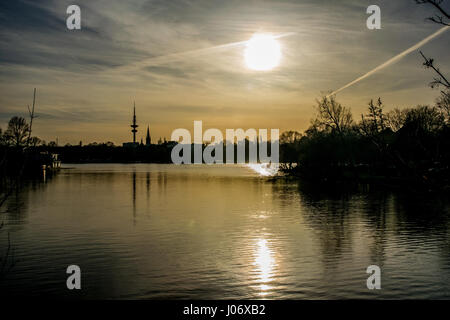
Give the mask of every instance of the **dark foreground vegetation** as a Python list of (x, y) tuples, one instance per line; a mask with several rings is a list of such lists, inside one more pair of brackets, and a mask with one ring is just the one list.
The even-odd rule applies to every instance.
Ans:
[(171, 150), (174, 144), (171, 142), (165, 142), (160, 144), (144, 145), (137, 145), (134, 147), (128, 147), (116, 146), (111, 143), (90, 144), (84, 146), (80, 145), (74, 146), (70, 145), (62, 146), (40, 146), (35, 150), (47, 151), (59, 154), (59, 157), (63, 163), (133, 163), (137, 162), (152, 163), (171, 163)]
[(336, 101), (335, 97), (324, 97), (317, 102), (317, 116), (312, 122), (310, 127), (302, 134), (295, 132), (285, 132), (281, 137), (281, 157), (286, 162), (281, 168), (289, 174), (319, 181), (348, 180), (369, 182), (412, 183), (435, 188), (448, 188), (450, 173), (449, 167), (450, 159), (450, 97), (448, 92), (443, 92), (434, 106), (419, 106), (402, 110), (396, 109), (386, 113), (381, 99), (369, 103), (367, 113), (362, 115), (359, 121), (355, 121), (350, 110)]
[[(317, 116), (312, 122), (310, 127), (302, 134), (295, 132), (285, 132), (281, 138), (281, 158), (288, 163), (283, 166), (283, 170), (289, 174), (306, 178), (316, 181), (354, 181), (375, 182), (380, 181), (386, 183), (418, 186), (428, 189), (449, 192), (450, 136), (450, 82), (433, 60), (420, 51), (423, 60), (423, 66), (434, 73), (434, 77), (430, 84), (430, 88), (441, 89), (440, 94), (434, 106), (418, 106), (406, 109), (396, 109), (386, 112), (381, 99), (369, 102), (367, 112), (356, 122), (350, 110), (337, 102), (334, 96), (325, 96), (317, 102)], [(450, 13), (445, 0), (415, 0), (418, 5), (434, 9), (434, 15), (426, 20), (438, 25), (450, 26)]]

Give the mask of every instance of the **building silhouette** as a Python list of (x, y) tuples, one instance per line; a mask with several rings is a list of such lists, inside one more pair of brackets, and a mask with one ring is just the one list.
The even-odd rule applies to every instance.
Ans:
[(133, 113), (132, 124), (129, 126), (133, 129), (131, 131), (133, 135), (133, 142), (129, 142), (123, 143), (123, 146), (126, 147), (135, 147), (139, 145), (140, 144), (136, 142), (136, 133), (138, 132), (137, 128), (138, 128), (136, 117), (136, 113), (135, 102), (134, 103), (133, 109)]
[(149, 126), (147, 127), (146, 140), (146, 146), (150, 146), (151, 144), (151, 138), (149, 130)]
[(136, 138), (137, 128), (138, 126), (136, 122), (136, 117), (135, 106), (135, 102), (134, 104), (133, 117), (133, 121), (131, 125), (130, 125), (132, 129), (131, 131), (133, 134), (133, 143), (136, 143)]
[[(127, 142), (123, 143), (123, 147), (136, 147), (140, 145), (144, 145), (142, 136), (140, 142), (141, 143), (137, 142), (136, 135), (138, 131), (137, 129), (139, 126), (137, 123), (137, 121), (135, 104), (134, 102), (133, 111), (133, 115), (132, 122), (130, 126), (133, 129), (131, 130), (133, 137), (133, 141), (131, 142)], [(151, 145), (151, 138), (149, 129), (149, 125), (147, 128), (145, 143), (146, 147)]]

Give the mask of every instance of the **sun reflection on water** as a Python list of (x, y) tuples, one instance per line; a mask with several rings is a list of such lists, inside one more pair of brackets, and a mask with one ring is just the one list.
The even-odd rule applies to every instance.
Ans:
[(279, 169), (279, 165), (277, 164), (270, 164), (266, 163), (264, 164), (248, 164), (247, 166), (251, 169), (256, 172), (261, 176), (269, 177), (267, 176), (273, 176), (277, 174)]
[(267, 295), (269, 291), (272, 287), (268, 283), (272, 280), (272, 276), (273, 268), (275, 264), (275, 259), (273, 258), (273, 254), (267, 244), (267, 239), (258, 239), (257, 245), (255, 263), (254, 263), (257, 268), (258, 274), (258, 280), (260, 284), (259, 289), (260, 287), (260, 295)]

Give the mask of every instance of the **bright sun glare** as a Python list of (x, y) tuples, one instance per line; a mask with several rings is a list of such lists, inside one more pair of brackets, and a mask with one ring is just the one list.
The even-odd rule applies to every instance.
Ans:
[(244, 55), (245, 55), (245, 60), (247, 67), (253, 70), (261, 71), (265, 71), (270, 70), (278, 66), (281, 58), (281, 48), (279, 43), (273, 36), (266, 34), (256, 34), (248, 41), (246, 47)]

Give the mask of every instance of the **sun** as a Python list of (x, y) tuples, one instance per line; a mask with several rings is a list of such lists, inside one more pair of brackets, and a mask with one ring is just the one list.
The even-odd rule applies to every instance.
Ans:
[(268, 34), (256, 34), (247, 42), (246, 47), (244, 54), (246, 66), (250, 69), (260, 71), (267, 71), (272, 69), (278, 66), (280, 62), (281, 58), (281, 47), (278, 41), (272, 36)]

